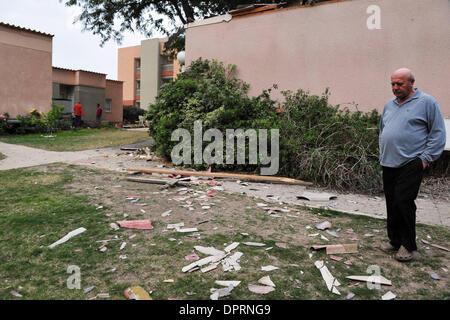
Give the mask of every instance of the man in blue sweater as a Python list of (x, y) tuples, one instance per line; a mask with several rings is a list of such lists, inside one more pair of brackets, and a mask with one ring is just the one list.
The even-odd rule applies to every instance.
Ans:
[(441, 155), (444, 149), (446, 137), (444, 120), (437, 101), (431, 96), (414, 87), (415, 77), (409, 69), (402, 68), (395, 71), (391, 77), (391, 83), (393, 94), (397, 97), (390, 100), (385, 106), (381, 117), (379, 141), (380, 153), (380, 161), (383, 171), (383, 181), (387, 212), (387, 230), (389, 243), (381, 247), (386, 251), (396, 251), (395, 258), (399, 261), (410, 261), (413, 257), (413, 252), (417, 250), (415, 239), (416, 206), (414, 201), (418, 194), (424, 170)]

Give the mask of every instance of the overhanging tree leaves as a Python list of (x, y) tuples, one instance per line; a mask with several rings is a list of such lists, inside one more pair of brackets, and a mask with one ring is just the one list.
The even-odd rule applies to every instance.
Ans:
[[(178, 32), (187, 23), (213, 16), (223, 14), (235, 8), (239, 5), (249, 4), (278, 3), (282, 1), (258, 0), (222, 0), (214, 1), (192, 0), (175, 0), (165, 1), (143, 0), (60, 0), (60, 2), (65, 1), (66, 6), (77, 6), (81, 8), (83, 13), (76, 19), (84, 25), (84, 30), (89, 31), (96, 35), (100, 35), (102, 45), (106, 42), (112, 39), (119, 43), (123, 38), (123, 32), (128, 31), (139, 32), (147, 37), (151, 37), (156, 30), (168, 36)], [(299, 1), (287, 0), (286, 3), (298, 3)]]

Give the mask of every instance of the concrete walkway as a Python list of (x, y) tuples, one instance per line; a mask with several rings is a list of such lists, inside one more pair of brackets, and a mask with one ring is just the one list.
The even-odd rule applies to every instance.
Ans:
[[(309, 207), (324, 208), (359, 215), (364, 215), (382, 219), (386, 219), (386, 211), (384, 197), (377, 197), (357, 194), (339, 193), (323, 189), (291, 185), (255, 183), (241, 184), (225, 180), (222, 187), (227, 191), (246, 194), (268, 202), (273, 202), (276, 206), (289, 205), (304, 205)], [(126, 167), (155, 167), (161, 163), (154, 161), (149, 162), (144, 159), (138, 159), (129, 155), (119, 147), (73, 152), (59, 152), (47, 151), (18, 145), (8, 144), (0, 142), (0, 152), (5, 155), (6, 159), (0, 161), (0, 170), (6, 170), (48, 164), (58, 162), (88, 166), (121, 172), (126, 172)], [(420, 194), (416, 200), (417, 210), (417, 222), (431, 225), (450, 226), (450, 201), (433, 199), (426, 194)], [(337, 197), (320, 201), (299, 199), (305, 192), (317, 194), (327, 193)], [(143, 142), (133, 147), (141, 147), (147, 143)]]

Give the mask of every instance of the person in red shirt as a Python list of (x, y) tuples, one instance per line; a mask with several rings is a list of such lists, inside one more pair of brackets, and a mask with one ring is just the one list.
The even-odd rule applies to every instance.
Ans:
[(80, 127), (81, 123), (81, 117), (85, 115), (84, 114), (82, 106), (78, 100), (77, 104), (75, 104), (74, 109), (75, 121), (75, 125), (74, 123), (75, 128)]
[(100, 124), (100, 122), (102, 114), (102, 106), (101, 108), (100, 104), (97, 104), (96, 118), (97, 126), (101, 125)]

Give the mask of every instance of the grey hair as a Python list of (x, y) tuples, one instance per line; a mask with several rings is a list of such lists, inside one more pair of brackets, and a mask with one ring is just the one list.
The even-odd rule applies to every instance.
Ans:
[(415, 81), (415, 77), (413, 73), (411, 71), (408, 77), (408, 81), (411, 82)]

